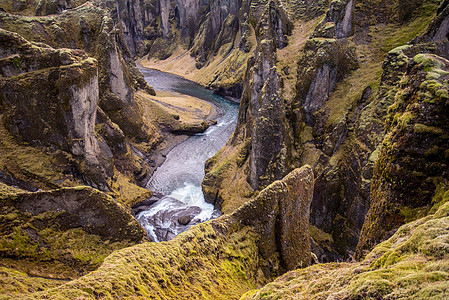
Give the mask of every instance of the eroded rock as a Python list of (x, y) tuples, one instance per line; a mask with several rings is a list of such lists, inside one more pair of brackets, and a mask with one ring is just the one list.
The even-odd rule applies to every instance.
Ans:
[(95, 131), (96, 114), (99, 97), (97, 61), (88, 57), (83, 51), (75, 50), (44, 48), (33, 45), (16, 34), (0, 29), (2, 61), (0, 67), (3, 76), (1, 80), (1, 102), (4, 109), (5, 120), (8, 130), (19, 140), (35, 146), (43, 146), (59, 150), (68, 151), (85, 163), (93, 166), (98, 171), (91, 173), (91, 180), (106, 190), (105, 177), (112, 175), (111, 154), (101, 149)]
[(401, 79), (401, 83), (408, 82), (397, 90), (395, 103), (389, 107), (389, 117), (386, 128), (387, 133), (383, 141), (379, 156), (374, 169), (373, 182), (371, 188), (371, 204), (362, 231), (360, 240), (358, 244), (358, 256), (362, 257), (363, 251), (369, 249), (381, 241), (391, 236), (398, 227), (411, 219), (420, 216), (419, 209), (423, 211), (430, 209), (432, 198), (439, 184), (444, 184), (448, 179), (447, 153), (449, 128), (447, 124), (448, 88), (447, 82), (449, 66), (449, 61), (436, 55), (426, 54), (418, 54), (408, 61), (408, 68), (406, 74)]

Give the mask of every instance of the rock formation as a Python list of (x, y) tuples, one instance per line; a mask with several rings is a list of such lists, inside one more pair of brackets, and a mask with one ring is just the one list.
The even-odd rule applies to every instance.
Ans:
[(182, 299), (203, 296), (218, 299), (237, 298), (246, 291), (271, 280), (286, 270), (290, 270), (300, 266), (304, 267), (310, 264), (310, 257), (308, 227), (308, 216), (313, 188), (313, 174), (309, 166), (293, 171), (282, 180), (274, 182), (261, 192), (259, 196), (232, 214), (223, 216), (218, 219), (197, 225), (168, 242), (160, 243), (146, 243), (118, 251), (108, 257), (98, 270), (69, 283), (33, 296), (40, 297), (62, 298), (81, 297), (94, 298), (99, 296), (122, 297), (152, 297)]
[(113, 251), (138, 243), (145, 239), (145, 232), (137, 221), (127, 212), (126, 208), (117, 203), (113, 198), (95, 189), (88, 187), (76, 187), (30, 193), (1, 194), (1, 208), (0, 206), (2, 221), (0, 227), (1, 260), (2, 266), (19, 269), (31, 275), (54, 278), (75, 278), (97, 268), (103, 259)]
[(404, 73), (397, 85), (394, 103), (388, 108), (389, 114), (387, 121), (386, 132), (374, 170), (373, 180), (371, 188), (370, 207), (362, 231), (360, 240), (358, 244), (358, 251), (369, 249), (381, 241), (389, 237), (399, 226), (424, 214), (432, 205), (432, 198), (440, 185), (447, 185), (448, 177), (447, 154), (448, 144), (447, 105), (448, 86), (446, 80), (449, 61), (442, 57), (432, 54), (415, 54), (420, 46), (405, 46), (390, 54), (401, 58), (403, 62)]
[(308, 268), (293, 271), (285, 274), (261, 289), (248, 292), (240, 299), (264, 299), (268, 298), (295, 299), (307, 299), (311, 297), (347, 299), (368, 298), (393, 299), (408, 298), (425, 299), (429, 298), (444, 299), (447, 293), (447, 281), (448, 273), (444, 266), (447, 260), (447, 238), (448, 230), (447, 226), (449, 209), (449, 192), (447, 189), (440, 194), (437, 205), (430, 211), (428, 216), (402, 226), (391, 238), (375, 247), (362, 262), (352, 263), (318, 264)]
[[(414, 26), (413, 18), (424, 20), (429, 24), (434, 18), (426, 9), (432, 6), (436, 12), (436, 2), (426, 7), (417, 2), (407, 4), (383, 2), (375, 7), (363, 1), (357, 5), (352, 1), (332, 1), (324, 18), (308, 33), (293, 32), (296, 39), (304, 39), (303, 45), (297, 58), (296, 89), (293, 95), (286, 84), (279, 84), (272, 94), (269, 89), (255, 84), (260, 77), (267, 86), (274, 77), (253, 76), (253, 70), (261, 70), (258, 64), (265, 62), (264, 66), (277, 66), (273, 70), (281, 82), (292, 82), (285, 60), (288, 52), (270, 50), (271, 56), (261, 57), (261, 47), (277, 41), (274, 36), (257, 36), (258, 46), (255, 58), (249, 62), (245, 83), (256, 86), (254, 90), (246, 89), (242, 94), (238, 125), (234, 135), (226, 147), (206, 163), (206, 176), (202, 186), (206, 197), (226, 212), (231, 211), (255, 195), (260, 183), (269, 182), (284, 173), (303, 164), (310, 164), (314, 170), (316, 181), (311, 211), (311, 222), (315, 234), (313, 248), (320, 261), (348, 258), (354, 253), (371, 201), (371, 179), (375, 173), (374, 164), (378, 160), (385, 131), (389, 129), (387, 119), (388, 109), (396, 100), (392, 94), (407, 68), (402, 61), (401, 56), (390, 52), (381, 70), (385, 48), (379, 48), (379, 44), (391, 49), (409, 42), (419, 33)], [(437, 37), (444, 37), (445, 4), (443, 4), (428, 32), (421, 37), (415, 39), (414, 43), (431, 42)], [(421, 52), (444, 55), (444, 42), (437, 41), (434, 46), (414, 46), (410, 58)], [(402, 42), (392, 43), (393, 35), (388, 35), (398, 28), (409, 28), (414, 34)], [(267, 115), (262, 107), (264, 97), (259, 95), (270, 95), (272, 115)], [(293, 23), (308, 19), (303, 15), (290, 14)], [(268, 139), (263, 139), (262, 128), (266, 129)], [(266, 21), (266, 15), (260, 20), (261, 27)], [(247, 99), (259, 99), (251, 105)], [(430, 189), (429, 198), (435, 190)], [(440, 155), (436, 160), (444, 159)]]
[(6, 127), (20, 142), (25, 142), (34, 146), (43, 146), (70, 153), (99, 173), (96, 177), (103, 181), (97, 182), (101, 189), (106, 189), (106, 176), (112, 176), (112, 155), (106, 145), (101, 146), (95, 132), (96, 113), (99, 97), (97, 61), (88, 57), (84, 52), (75, 50), (59, 50), (48, 47), (40, 47), (32, 44), (16, 34), (0, 29), (0, 38), (2, 42), (1, 89), (1, 101), (4, 112), (3, 116)]
[[(31, 142), (31, 145), (51, 147), (55, 150), (69, 151), (74, 155), (86, 160), (87, 164), (78, 163), (76, 172), (81, 173), (85, 182), (105, 190), (110, 189), (106, 180), (112, 176), (112, 157), (118, 158), (127, 152), (127, 147), (122, 137), (121, 151), (113, 144), (106, 143), (112, 140), (106, 136), (101, 140), (96, 136), (95, 127), (99, 123), (108, 128), (109, 136), (119, 136), (125, 134), (131, 138), (149, 140), (154, 139), (144, 123), (133, 98), (134, 89), (142, 85), (143, 78), (136, 78), (134, 82), (130, 71), (133, 67), (125, 62), (115, 37), (110, 33), (114, 30), (112, 22), (103, 11), (84, 5), (69, 13), (45, 18), (36, 18), (31, 27), (24, 18), (2, 13), (2, 27), (17, 32), (30, 41), (47, 44), (32, 45), (28, 42), (28, 51), (25, 46), (23, 38), (15, 42), (15, 48), (2, 43), (6, 52), (3, 57), (9, 57), (10, 62), (5, 76), (15, 76), (25, 72), (43, 70), (34, 74), (41, 77), (32, 78), (30, 74), (22, 75), (25, 79), (18, 82), (13, 77), (3, 89), (3, 104), (11, 106), (20, 98), (10, 97), (20, 90), (23, 97), (34, 100), (36, 109), (41, 110), (37, 119), (30, 115), (37, 112), (24, 102), (22, 107), (16, 105), (16, 112), (11, 111), (9, 116), (5, 115), (9, 129), (19, 140)], [(74, 54), (86, 58), (93, 55), (97, 60), (90, 58), (83, 64), (87, 67), (78, 67), (78, 73), (70, 74), (71, 68), (62, 69), (67, 75), (55, 73), (60, 71), (50, 69), (76, 62), (70, 57), (71, 52), (67, 50), (49, 50), (62, 47), (86, 49), (86, 53), (75, 50)], [(26, 84), (31, 85), (42, 86), (42, 90), (35, 89), (35, 96), (23, 92)], [(45, 52), (54, 52), (62, 58), (48, 54), (41, 57), (42, 53), (37, 47), (43, 48)], [(56, 114), (64, 113), (59, 120), (50, 120)], [(83, 29), (83, 26), (97, 28), (98, 32)], [(16, 71), (11, 74), (11, 64), (16, 63)], [(148, 169), (144, 162), (140, 161), (140, 169)], [(48, 99), (56, 102), (52, 104), (42, 104)], [(64, 117), (67, 110), (72, 110), (72, 115)], [(61, 86), (60, 92), (53, 90), (54, 86)], [(26, 123), (12, 126), (12, 122)], [(73, 24), (81, 13), (83, 17)], [(151, 88), (142, 86), (152, 93)], [(112, 122), (119, 124), (119, 130)], [(47, 35), (42, 35), (42, 30), (46, 31)], [(59, 27), (68, 23), (73, 25)], [(72, 87), (70, 81), (76, 81)], [(61, 78), (68, 77), (64, 82)], [(53, 130), (60, 131), (57, 135)], [(73, 35), (78, 39), (72, 40)], [(40, 134), (47, 135), (41, 138)], [(48, 90), (47, 94), (41, 92)], [(28, 130), (34, 130), (33, 134)]]
[[(262, 15), (262, 21), (256, 31), (260, 43), (257, 45), (255, 56), (249, 60), (242, 97), (240, 103), (240, 108), (237, 128), (229, 143), (222, 151), (226, 153), (226, 148), (239, 148), (239, 159), (238, 166), (244, 170), (241, 176), (248, 176), (249, 191), (265, 186), (274, 180), (281, 178), (287, 173), (287, 169), (290, 165), (291, 155), (291, 142), (289, 135), (289, 124), (285, 114), (285, 105), (282, 93), (280, 93), (282, 81), (276, 68), (276, 50), (280, 47), (285, 46), (285, 35), (289, 33), (289, 21), (284, 11), (271, 1)], [(206, 200), (221, 208), (224, 200), (220, 192), (223, 186), (228, 184), (225, 178), (234, 172), (236, 168), (223, 167), (225, 172), (219, 172), (216, 176), (212, 170), (220, 165), (221, 156), (227, 155), (219, 153), (213, 160), (206, 162), (206, 174), (203, 184)], [(232, 199), (239, 202), (233, 204), (231, 209), (224, 208), (224, 212), (229, 212), (243, 203), (236, 199)]]

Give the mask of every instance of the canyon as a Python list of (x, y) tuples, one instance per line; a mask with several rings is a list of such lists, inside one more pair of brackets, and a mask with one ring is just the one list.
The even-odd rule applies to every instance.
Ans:
[[(2, 298), (43, 299), (153, 298), (158, 299), (440, 299), (448, 298), (449, 201), (449, 0), (366, 1), (362, 0), (114, 0), (0, 0), (0, 294)], [(235, 131), (205, 163), (201, 187), (205, 201), (222, 215), (201, 224), (184, 220), (190, 229), (162, 243), (149, 242), (146, 229), (135, 219), (136, 211), (161, 200), (151, 178), (177, 145), (214, 129), (213, 103), (162, 90), (147, 83), (144, 68), (152, 68), (182, 76), (239, 103)], [(164, 83), (167, 75), (153, 71), (152, 76)]]

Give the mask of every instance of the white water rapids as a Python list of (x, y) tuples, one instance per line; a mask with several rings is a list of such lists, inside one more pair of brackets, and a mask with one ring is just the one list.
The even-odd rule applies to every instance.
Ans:
[[(225, 145), (235, 128), (238, 112), (238, 105), (195, 83), (178, 76), (150, 69), (140, 69), (148, 83), (157, 91), (171, 91), (192, 96), (206, 100), (217, 106), (221, 113), (217, 118), (217, 124), (209, 127), (204, 133), (194, 135), (175, 147), (167, 154), (165, 162), (156, 170), (146, 187), (153, 192), (159, 193), (164, 196), (148, 209), (137, 214), (136, 218), (146, 229), (151, 240), (156, 241), (168, 240), (194, 225), (208, 220), (219, 215), (219, 212), (215, 211), (213, 205), (205, 202), (201, 187), (201, 183), (204, 177), (204, 162)], [(189, 216), (190, 221), (183, 226), (180, 217)]]

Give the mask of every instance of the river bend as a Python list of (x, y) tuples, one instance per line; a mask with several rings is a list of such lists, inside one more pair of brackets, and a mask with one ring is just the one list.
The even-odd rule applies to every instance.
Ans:
[(238, 112), (238, 104), (228, 100), (193, 82), (175, 75), (151, 69), (140, 68), (140, 70), (149, 84), (157, 91), (170, 91), (195, 97), (208, 101), (215, 105), (221, 113), (216, 117), (217, 124), (209, 127), (204, 133), (194, 135), (176, 146), (168, 153), (164, 162), (154, 173), (146, 187), (150, 190), (162, 195), (161, 199), (154, 204), (147, 210), (140, 212), (136, 217), (146, 230), (151, 240), (156, 241), (168, 240), (194, 225), (208, 220), (219, 215), (219, 212), (215, 211), (213, 205), (205, 202), (201, 187), (201, 183), (204, 177), (204, 165), (205, 161), (223, 147), (235, 129)]

